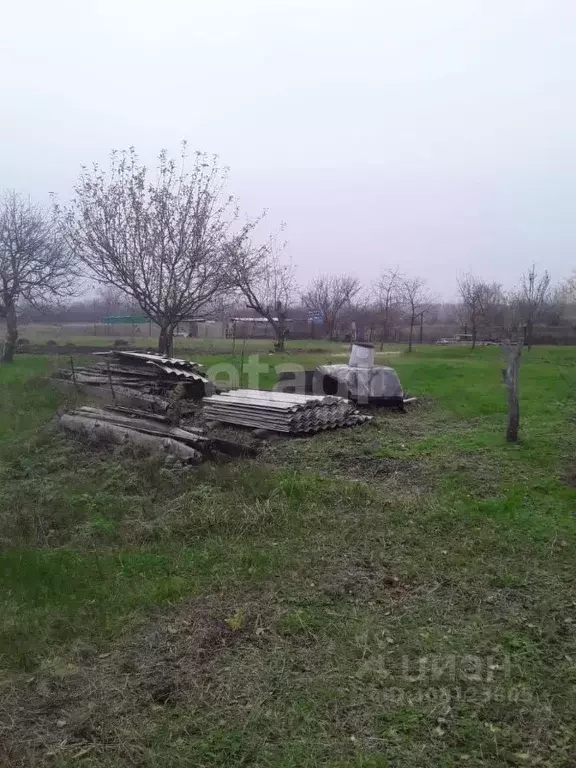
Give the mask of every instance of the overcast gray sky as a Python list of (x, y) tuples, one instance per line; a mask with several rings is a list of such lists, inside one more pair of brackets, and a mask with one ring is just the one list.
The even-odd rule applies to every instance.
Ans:
[(558, 280), (576, 266), (576, 0), (216, 0), (4, 0), (0, 30), (0, 143), (2, 183), (44, 200), (50, 190), (68, 196), (82, 162), (105, 161), (110, 149), (135, 145), (144, 159), (153, 161), (161, 146), (177, 153), (180, 139), (187, 138), (191, 147), (216, 152), (231, 169), (230, 187), (250, 214), (268, 208), (270, 228), (285, 220), (289, 248), (302, 284), (319, 272), (352, 272), (367, 283), (384, 267), (401, 264), (409, 274), (425, 276), (438, 296), (450, 297), (458, 274), (469, 270), (511, 286), (531, 260), (542, 264)]

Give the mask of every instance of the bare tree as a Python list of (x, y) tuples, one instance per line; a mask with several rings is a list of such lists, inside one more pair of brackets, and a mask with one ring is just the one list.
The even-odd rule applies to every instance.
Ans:
[(409, 338), (408, 351), (412, 352), (413, 336), (413, 332), (417, 319), (422, 320), (425, 313), (430, 310), (432, 304), (432, 300), (427, 291), (425, 281), (421, 278), (412, 278), (404, 277), (401, 282), (401, 298), (409, 323)]
[(576, 269), (572, 274), (572, 275), (561, 282), (555, 289), (552, 298), (552, 303), (558, 305), (565, 306), (576, 303)]
[(232, 281), (245, 298), (247, 306), (269, 322), (274, 332), (276, 349), (283, 352), (288, 332), (288, 313), (296, 292), (294, 268), (291, 262), (282, 259), (283, 246), (279, 246), (273, 237), (268, 243), (257, 248), (243, 247), (243, 243), (232, 243), (230, 247), (230, 258)]
[(535, 322), (547, 305), (550, 295), (550, 276), (546, 271), (539, 277), (534, 264), (530, 269), (522, 276), (520, 289), (509, 296), (510, 320), (510, 339), (504, 342), (502, 346), (507, 362), (507, 368), (503, 371), (505, 384), (507, 389), (508, 411), (508, 418), (506, 438), (509, 442), (517, 442), (520, 422), (520, 416), (518, 390), (518, 379), (522, 350), (525, 343), (530, 350), (533, 339), (533, 330)]
[(334, 338), (338, 319), (343, 309), (350, 304), (352, 300), (359, 292), (361, 287), (358, 279), (349, 275), (339, 276), (321, 276), (313, 280), (306, 292), (302, 297), (302, 301), (308, 310), (322, 316), (322, 319), (330, 340)]
[(383, 271), (374, 289), (376, 307), (380, 320), (381, 329), (380, 348), (382, 350), (385, 341), (389, 333), (390, 323), (395, 311), (398, 310), (401, 304), (401, 287), (403, 278), (398, 268), (394, 268)]
[(458, 285), (461, 302), (461, 320), (472, 335), (472, 349), (476, 346), (478, 335), (481, 330), (486, 334), (499, 320), (503, 323), (503, 312), (504, 298), (501, 286), (496, 283), (488, 284), (472, 274), (467, 274), (458, 280)]
[[(77, 255), (99, 281), (115, 286), (136, 301), (142, 311), (160, 326), (158, 351), (167, 355), (172, 355), (174, 332), (178, 323), (188, 316), (195, 314), (230, 284), (226, 245), (232, 234), (232, 225), (239, 219), (234, 199), (222, 193), (227, 171), (219, 167), (217, 159), (198, 152), (194, 154), (191, 169), (187, 171), (188, 157), (184, 143), (179, 164), (164, 151), (160, 153), (157, 171), (153, 178), (146, 167), (141, 165), (134, 149), (113, 153), (108, 173), (95, 164), (92, 170), (84, 169), (75, 188), (76, 195), (71, 207), (61, 212), (69, 242)], [(255, 225), (253, 221), (233, 233), (236, 244), (242, 242)]]
[(107, 286), (102, 285), (98, 293), (98, 300), (103, 306), (107, 316), (111, 316), (115, 314), (127, 314), (127, 309), (130, 302), (130, 298), (116, 287), (111, 285)]
[(495, 283), (484, 283), (482, 287), (481, 297), (482, 319), (481, 317), (483, 332), (490, 337), (498, 329), (502, 330), (506, 321), (506, 298), (501, 284)]
[(458, 288), (461, 300), (462, 308), (462, 315), (466, 328), (469, 329), (472, 336), (472, 349), (476, 345), (478, 329), (482, 316), (482, 283), (478, 278), (471, 274), (467, 274), (458, 280)]
[(558, 327), (564, 322), (570, 323), (575, 331), (576, 327), (573, 323), (576, 306), (576, 271), (572, 276), (564, 280), (555, 286), (550, 292), (547, 300), (542, 309), (541, 316), (541, 320), (545, 325)]
[(18, 338), (18, 307), (23, 301), (36, 309), (45, 308), (49, 303), (71, 294), (75, 277), (73, 257), (59, 236), (53, 220), (47, 212), (27, 199), (12, 191), (6, 193), (0, 204), (0, 317), (5, 318), (7, 331), (1, 358), (2, 362), (12, 362)]
[(571, 276), (565, 282), (567, 296), (569, 301), (576, 302), (576, 270), (574, 270)]
[(516, 296), (518, 318), (523, 326), (524, 342), (530, 351), (533, 341), (534, 326), (548, 300), (550, 291), (550, 275), (546, 270), (542, 275), (538, 275), (535, 263), (522, 275), (520, 288)]

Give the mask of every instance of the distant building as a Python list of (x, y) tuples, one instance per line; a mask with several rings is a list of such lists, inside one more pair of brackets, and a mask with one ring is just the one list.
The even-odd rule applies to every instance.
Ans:
[(178, 325), (177, 334), (184, 335), (193, 338), (224, 338), (224, 323), (220, 320), (215, 320), (202, 317), (190, 317), (181, 321)]
[[(225, 326), (225, 334), (227, 338), (275, 338), (274, 327), (267, 318), (259, 317), (234, 317), (227, 320)], [(292, 326), (292, 320), (287, 320), (286, 322), (289, 332), (291, 332)], [(272, 319), (277, 320), (277, 318)]]
[[(200, 317), (194, 317), (186, 318), (178, 324), (177, 334), (194, 338), (274, 338), (274, 328), (267, 318), (259, 317), (248, 317), (242, 316), (228, 318), (223, 321)], [(290, 334), (293, 330), (294, 321), (288, 319), (287, 324)]]

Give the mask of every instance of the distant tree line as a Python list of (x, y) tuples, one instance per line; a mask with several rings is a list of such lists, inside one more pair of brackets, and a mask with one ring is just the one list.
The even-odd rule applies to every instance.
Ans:
[(142, 164), (134, 150), (113, 152), (108, 169), (96, 165), (83, 169), (70, 202), (46, 209), (9, 190), (0, 201), (0, 316), (7, 325), (1, 360), (10, 363), (17, 345), (19, 321), (48, 320), (55, 322), (95, 323), (110, 315), (145, 315), (159, 327), (158, 351), (172, 355), (174, 334), (180, 322), (189, 317), (253, 314), (266, 318), (274, 333), (276, 348), (283, 349), (295, 319), (301, 321), (299, 334), (337, 339), (367, 338), (381, 344), (399, 339), (400, 330), (411, 351), (413, 344), (424, 340), (425, 328), (441, 322), (469, 335), (471, 346), (488, 339), (519, 338), (529, 347), (538, 336), (537, 329), (565, 326), (576, 341), (576, 273), (552, 288), (550, 274), (531, 265), (520, 278), (517, 289), (510, 291), (470, 273), (459, 278), (457, 302), (438, 303), (422, 277), (403, 274), (399, 268), (384, 268), (372, 286), (363, 286), (353, 274), (321, 274), (302, 289), (296, 284), (294, 268), (278, 235), (258, 241), (257, 232), (262, 215), (251, 218), (242, 215), (237, 201), (226, 192), (227, 172), (214, 157), (198, 152), (189, 155), (185, 143), (178, 161), (162, 152), (153, 171)]

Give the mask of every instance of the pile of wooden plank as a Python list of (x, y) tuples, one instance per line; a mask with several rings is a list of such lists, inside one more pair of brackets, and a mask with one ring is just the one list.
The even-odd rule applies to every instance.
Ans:
[(372, 418), (357, 411), (354, 405), (345, 398), (327, 395), (320, 396), (246, 389), (240, 389), (204, 398), (203, 402), (205, 418), (226, 423), (248, 426), (278, 432), (294, 434), (309, 433), (341, 427), (356, 426)]
[(195, 362), (174, 358), (168, 358), (151, 353), (128, 351), (113, 351), (94, 354), (98, 360), (92, 365), (75, 365), (71, 358), (70, 368), (57, 370), (53, 376), (57, 387), (66, 391), (75, 391), (93, 397), (105, 399), (121, 405), (134, 406), (162, 413), (168, 406), (168, 395), (178, 385), (184, 399), (199, 399), (215, 392), (213, 385), (202, 371), (203, 366)]
[(181, 427), (172, 425), (167, 416), (140, 411), (120, 406), (106, 406), (102, 408), (83, 406), (57, 415), (57, 423), (60, 429), (78, 435), (92, 443), (103, 444), (128, 445), (147, 453), (172, 455), (187, 463), (199, 463), (208, 458), (216, 458), (222, 454), (226, 456), (236, 456), (255, 453), (252, 449), (227, 440), (212, 437), (202, 428), (189, 426)]

